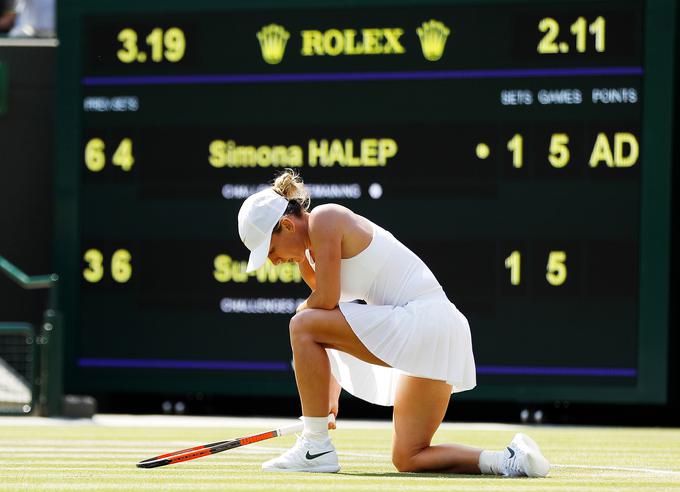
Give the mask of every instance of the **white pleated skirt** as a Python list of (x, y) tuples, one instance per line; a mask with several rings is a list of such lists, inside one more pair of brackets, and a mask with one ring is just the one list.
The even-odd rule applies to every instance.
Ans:
[(448, 299), (443, 291), (438, 291), (400, 306), (361, 304), (341, 301), (339, 308), (354, 332), (371, 353), (392, 367), (386, 367), (374, 365), (360, 360), (346, 353), (327, 348), (334, 377), (346, 391), (364, 400), (379, 405), (390, 406), (394, 404), (398, 379), (401, 374), (444, 381), (452, 385), (452, 393), (470, 390), (476, 386), (476, 373), (469, 325), (467, 319)]

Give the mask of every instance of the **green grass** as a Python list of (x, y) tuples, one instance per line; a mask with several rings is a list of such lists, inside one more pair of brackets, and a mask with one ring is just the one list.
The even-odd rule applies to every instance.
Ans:
[[(522, 429), (537, 440), (548, 458), (555, 465), (547, 479), (508, 479), (492, 477), (397, 473), (389, 460), (391, 435), (389, 429), (339, 429), (333, 434), (343, 470), (338, 474), (282, 474), (262, 473), (259, 468), (261, 462), (275, 456), (293, 443), (294, 437), (279, 438), (181, 464), (153, 469), (137, 469), (134, 463), (150, 456), (192, 445), (259, 432), (268, 428), (111, 427), (96, 425), (75, 425), (63, 422), (46, 425), (12, 425), (11, 419), (5, 419), (0, 425), (0, 490), (166, 490), (331, 491), (383, 490), (412, 491), (438, 490), (445, 491), (615, 491), (680, 490), (680, 429), (639, 429), (568, 427), (529, 427)], [(518, 429), (507, 428), (482, 430), (463, 426), (459, 429), (439, 430), (434, 442), (457, 442), (490, 449), (502, 449)]]

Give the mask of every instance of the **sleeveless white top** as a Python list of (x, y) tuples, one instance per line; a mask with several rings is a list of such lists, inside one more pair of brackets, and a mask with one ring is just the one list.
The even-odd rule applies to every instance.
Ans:
[[(391, 366), (387, 368), (364, 362), (348, 354), (331, 349), (327, 350), (335, 378), (345, 390), (369, 402), (384, 405), (393, 405), (399, 375), (403, 374), (445, 381), (452, 385), (452, 393), (475, 388), (476, 377), (469, 325), (466, 319), (449, 300), (432, 272), (419, 257), (400, 242), (388, 231), (373, 223), (372, 242), (362, 251), (353, 257), (341, 260), (341, 292), (339, 308), (356, 335), (374, 355)], [(311, 267), (316, 266), (308, 249), (306, 255)], [(364, 300), (367, 304), (350, 302), (357, 299)]]

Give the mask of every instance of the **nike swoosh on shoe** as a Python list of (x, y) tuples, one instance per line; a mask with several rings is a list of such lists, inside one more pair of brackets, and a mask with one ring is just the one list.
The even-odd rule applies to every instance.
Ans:
[(308, 450), (305, 457), (309, 460), (312, 460), (319, 457), (332, 452), (332, 450), (324, 452), (317, 454), (310, 454), (310, 452)]

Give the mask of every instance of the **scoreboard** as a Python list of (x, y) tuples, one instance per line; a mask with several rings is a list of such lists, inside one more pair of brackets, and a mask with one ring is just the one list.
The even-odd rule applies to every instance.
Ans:
[(287, 167), (299, 171), (312, 192), (312, 205), (339, 202), (391, 231), (430, 266), (449, 297), (470, 320), (479, 386), (461, 398), (483, 400), (663, 403), (666, 399), (672, 81), (675, 7), (671, 0), (549, 1), (222, 1), (71, 1), (60, 5), (56, 258), (62, 281), (60, 303), (66, 319), (66, 391), (294, 395), (287, 322), (309, 292), (295, 264), (267, 265), (246, 275), (248, 252), (238, 238), (236, 216), (242, 201)]

